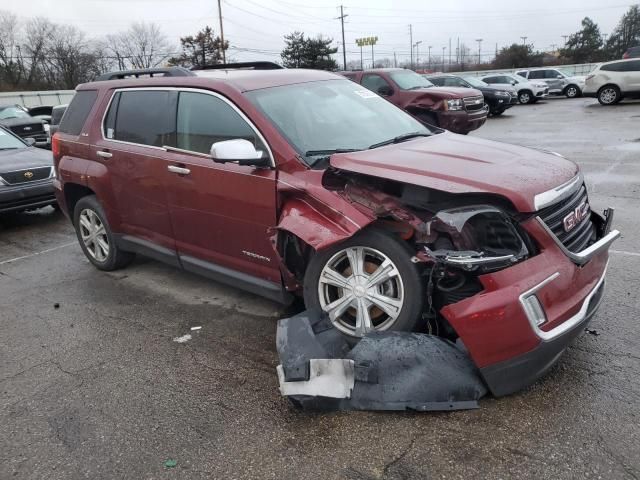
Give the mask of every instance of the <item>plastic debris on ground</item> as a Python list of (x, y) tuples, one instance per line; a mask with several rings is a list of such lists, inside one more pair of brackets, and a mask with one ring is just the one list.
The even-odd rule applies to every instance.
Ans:
[(403, 332), (372, 332), (351, 346), (343, 335), (333, 326), (324, 313), (305, 311), (293, 317), (280, 320), (277, 329), (277, 348), (281, 363), (277, 368), (281, 393), (301, 408), (317, 410), (409, 410), (424, 411), (469, 409), (478, 407), (478, 400), (486, 394), (487, 390), (475, 366), (465, 351), (448, 341), (430, 334)]

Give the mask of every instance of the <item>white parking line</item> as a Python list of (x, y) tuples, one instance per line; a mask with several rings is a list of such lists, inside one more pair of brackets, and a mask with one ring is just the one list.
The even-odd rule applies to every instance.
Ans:
[(21, 260), (44, 254), (48, 253), (68, 247), (73, 245), (77, 245), (77, 242), (72, 242), (55, 247), (38, 252), (2, 261), (0, 261), (0, 265), (12, 263)]
[(640, 257), (640, 253), (635, 252), (623, 251), (614, 250), (610, 250), (611, 253), (630, 256)]

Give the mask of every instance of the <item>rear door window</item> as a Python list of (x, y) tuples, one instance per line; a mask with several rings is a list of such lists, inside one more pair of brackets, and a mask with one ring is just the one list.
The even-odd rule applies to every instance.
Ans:
[(533, 71), (529, 72), (529, 74), (528, 78), (531, 79), (541, 79), (545, 78), (545, 72), (544, 70), (541, 70), (537, 71)]
[(485, 83), (495, 84), (498, 83), (507, 83), (502, 80), (506, 78), (506, 77), (495, 76), (493, 77), (487, 77), (482, 81), (485, 81)]
[(206, 154), (210, 152), (212, 144), (217, 142), (236, 139), (245, 139), (253, 143), (256, 150), (265, 151), (267, 150), (255, 131), (239, 113), (225, 101), (213, 95), (194, 92), (181, 92), (178, 101), (176, 148)]
[(160, 147), (165, 145), (172, 146), (175, 140), (175, 104), (172, 100), (173, 92), (158, 90), (137, 90), (135, 91), (123, 91), (115, 94), (105, 121), (105, 136), (110, 139), (137, 144)]
[(600, 69), (602, 71), (612, 71), (617, 72), (622, 71), (622, 63), (624, 62), (618, 62), (616, 63), (612, 63), (607, 65), (603, 65)]
[(627, 72), (636, 71), (640, 71), (640, 60), (635, 61), (634, 59), (634, 61), (622, 62), (619, 64), (621, 68), (621, 71)]
[(97, 90), (82, 90), (77, 92), (63, 115), (59, 128), (60, 132), (76, 136), (80, 134), (84, 125), (97, 97)]

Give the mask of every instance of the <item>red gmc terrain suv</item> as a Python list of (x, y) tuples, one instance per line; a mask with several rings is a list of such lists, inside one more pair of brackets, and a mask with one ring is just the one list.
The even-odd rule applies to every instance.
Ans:
[(454, 134), (424, 124), (375, 93), (338, 75), (320, 71), (276, 69), (264, 70), (252, 69), (164, 70), (154, 78), (110, 79), (131, 76), (131, 71), (106, 76), (109, 80), (80, 85), (53, 140), (57, 199), (74, 224), (80, 245), (90, 262), (103, 271), (124, 267), (138, 253), (283, 302), (302, 295), (308, 308), (323, 309), (338, 330), (355, 338), (377, 330), (422, 330), (463, 344), (494, 395), (512, 392), (543, 375), (590, 319), (601, 301), (610, 245), (620, 234), (611, 228), (612, 209), (600, 215), (591, 210), (582, 176), (576, 164), (556, 154)]

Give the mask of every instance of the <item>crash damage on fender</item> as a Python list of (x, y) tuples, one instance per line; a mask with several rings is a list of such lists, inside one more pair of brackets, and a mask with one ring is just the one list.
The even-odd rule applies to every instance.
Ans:
[[(492, 164), (478, 167), (479, 159), (470, 154), (449, 156), (448, 161), (478, 171), (455, 175), (452, 168), (442, 163), (447, 154), (438, 150), (438, 142), (431, 139), (409, 143), (390, 152), (401, 155), (389, 165), (367, 151), (333, 156), (321, 179), (324, 189), (359, 213), (364, 228), (385, 229), (405, 241), (412, 253), (411, 262), (420, 273), (425, 306), (415, 332), (368, 331), (347, 341), (331, 316), (313, 309), (278, 323), (277, 343), (281, 364), (278, 369), (281, 392), (300, 407), (316, 409), (441, 410), (475, 408), (480, 398), (489, 391), (495, 396), (509, 395), (533, 383), (552, 367), (573, 339), (582, 332), (597, 309), (603, 296), (609, 246), (620, 234), (611, 228), (614, 210), (608, 208), (601, 216), (590, 209), (582, 176), (573, 162), (519, 147), (501, 147)], [(569, 179), (561, 183), (554, 179), (525, 183), (523, 178), (541, 178), (531, 172), (532, 168), (544, 168), (552, 177)], [(318, 244), (332, 245), (330, 229), (349, 236), (334, 223), (316, 245), (308, 248), (310, 256), (318, 252)], [(489, 182), (507, 162), (514, 176), (495, 186)], [(491, 142), (476, 141), (479, 146), (494, 148)], [(533, 159), (523, 161), (523, 149)]]

